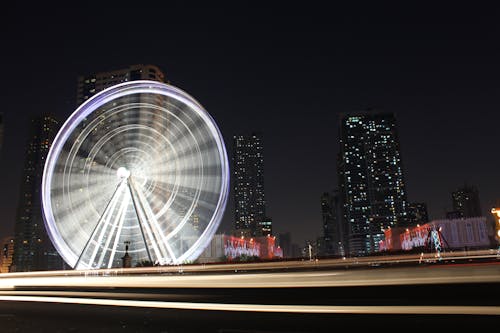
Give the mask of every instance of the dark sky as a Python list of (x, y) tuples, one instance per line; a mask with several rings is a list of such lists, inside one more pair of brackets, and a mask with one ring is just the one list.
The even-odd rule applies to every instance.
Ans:
[[(5, 130), (0, 172), (0, 235), (12, 234), (29, 120), (32, 115), (49, 111), (65, 120), (75, 108), (76, 79), (79, 74), (116, 69), (139, 63), (159, 65), (170, 82), (195, 97), (217, 121), (230, 152), (233, 134), (260, 131), (264, 132), (265, 158), (265, 187), (269, 212), (276, 232), (291, 231), (294, 243), (321, 236), (320, 194), (336, 187), (336, 157), (338, 150), (338, 113), (372, 108), (396, 113), (409, 201), (427, 202), (431, 218), (441, 218), (451, 207), (451, 191), (466, 182), (477, 186), (485, 215), (500, 195), (498, 129), (500, 125), (499, 92), (500, 65), (499, 12), (493, 7), (467, 6), (409, 5), (405, 2), (365, 6), (362, 2), (346, 6), (324, 6), (314, 2), (296, 4), (247, 1), (205, 3), (164, 1), (156, 4), (134, 2), (134, 7), (107, 8), (102, 6), (82, 7), (30, 7), (23, 2), (3, 8), (1, 23), (1, 111), (4, 115)], [(229, 231), (234, 212), (231, 200), (220, 230)]]

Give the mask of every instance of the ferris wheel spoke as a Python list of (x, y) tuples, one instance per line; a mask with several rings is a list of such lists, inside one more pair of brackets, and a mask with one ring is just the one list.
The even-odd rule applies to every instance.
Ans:
[(101, 228), (101, 232), (99, 234), (97, 241), (94, 241), (94, 248), (91, 256), (89, 260), (89, 265), (93, 265), (99, 249), (104, 252), (106, 248), (102, 246), (103, 239), (106, 234), (106, 230), (111, 226), (110, 221), (112, 217), (117, 204), (119, 202), (119, 198), (124, 188), (124, 182), (122, 181), (119, 186), (119, 190), (116, 195), (113, 199), (113, 204), (112, 202), (111, 208), (103, 219), (103, 224)]
[[(124, 213), (126, 209), (127, 199), (126, 201), (127, 195), (127, 191), (122, 191), (122, 194), (120, 207), (117, 212), (117, 214), (113, 214), (113, 211), (110, 215), (110, 217), (115, 216), (114, 221), (110, 226), (110, 231), (107, 233), (105, 245), (101, 251), (98, 262), (97, 267), (102, 267), (103, 262), (105, 257), (107, 253), (112, 239), (117, 240), (118, 233), (114, 233), (117, 227), (121, 220), (121, 218)], [(116, 200), (120, 202), (120, 199)]]
[(111, 198), (105, 208), (103, 212), (86, 243), (83, 248), (74, 266), (74, 268), (78, 268), (78, 264), (80, 263), (81, 259), (87, 250), (89, 246), (92, 239), (94, 238), (98, 231), (101, 226), (103, 220), (107, 215), (108, 214), (111, 207), (116, 201), (117, 195), (119, 191), (122, 186), (121, 182), (116, 188)]
[(147, 235), (152, 247), (158, 261), (160, 261), (163, 256), (158, 247), (158, 243), (155, 240), (149, 227), (147, 223), (147, 218), (144, 208), (139, 201), (129, 181), (128, 188), (130, 192), (133, 204), (137, 217), (137, 221), (139, 225), (145, 246), (150, 261), (153, 262), (149, 249), (149, 245), (145, 235), (144, 230), (145, 229)]
[(140, 189), (135, 188), (131, 179), (130, 186), (134, 187), (135, 191), (138, 195), (138, 198), (141, 203), (142, 207), (144, 207), (147, 218), (146, 222), (149, 224), (155, 236), (158, 243), (168, 255), (174, 263), (176, 261), (176, 257), (159, 224), (152, 209), (144, 195)]

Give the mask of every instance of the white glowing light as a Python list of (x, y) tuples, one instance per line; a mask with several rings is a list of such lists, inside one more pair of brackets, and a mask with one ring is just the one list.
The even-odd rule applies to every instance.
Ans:
[(229, 178), (227, 155), (222, 136), (213, 119), (196, 100), (180, 89), (167, 84), (151, 81), (131, 81), (111, 87), (95, 95), (79, 107), (64, 124), (57, 135), (47, 157), (42, 184), (42, 200), (45, 222), (50, 238), (61, 255), (68, 264), (78, 269), (118, 267), (125, 252), (125, 242), (130, 246), (128, 252), (135, 263), (143, 261), (176, 264), (195, 260), (209, 243), (221, 220), (227, 201)]
[(121, 168), (118, 168), (117, 173), (118, 178), (122, 179), (125, 178), (129, 178), (130, 174), (130, 170), (129, 172), (126, 168), (123, 167), (119, 167)]

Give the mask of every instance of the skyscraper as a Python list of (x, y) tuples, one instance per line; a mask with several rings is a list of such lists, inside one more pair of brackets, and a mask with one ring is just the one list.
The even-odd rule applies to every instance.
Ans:
[(378, 250), (379, 241), (384, 237), (383, 228), (407, 224), (407, 203), (400, 148), (395, 116), (391, 113), (385, 113), (368, 111), (352, 114), (342, 114), (340, 121), (339, 182), (343, 211), (343, 221), (348, 247), (348, 254), (352, 256), (367, 255)]
[[(264, 190), (264, 164), (263, 139), (261, 133), (253, 133), (249, 135), (240, 135), (234, 136), (233, 147), (233, 184), (235, 208), (235, 226), (236, 232), (250, 236), (258, 236), (267, 235), (272, 228), (269, 218), (266, 217), (266, 206)], [(262, 224), (266, 221), (270, 223)]]
[(137, 80), (150, 80), (162, 82), (165, 82), (165, 75), (157, 66), (137, 64), (125, 68), (102, 72), (98, 72), (91, 74), (79, 76), (77, 86), (77, 106), (81, 104), (89, 98), (99, 92), (107, 88), (120, 83)]
[(40, 194), (42, 177), (46, 158), (59, 127), (58, 121), (52, 115), (43, 115), (31, 119), (31, 134), (27, 144), (18, 209), (15, 227), (15, 234), (13, 264), (13, 270), (18, 271), (51, 270), (63, 268), (63, 261), (53, 246), (46, 231), (42, 215), (41, 198)]
[(482, 215), (478, 191), (476, 187), (470, 185), (464, 184), (465, 185), (452, 192), (452, 201), (453, 211), (456, 212), (458, 217), (468, 218), (469, 217), (477, 217)]
[(427, 205), (424, 203), (410, 203), (409, 202), (407, 211), (408, 215), (409, 226), (415, 226), (418, 224), (423, 224), (429, 222), (428, 212), (427, 209)]
[(338, 217), (339, 203), (338, 193), (324, 192), (321, 196), (321, 208), (323, 232), (323, 237), (321, 241), (321, 247), (319, 251), (321, 255), (343, 255), (343, 242), (340, 222)]

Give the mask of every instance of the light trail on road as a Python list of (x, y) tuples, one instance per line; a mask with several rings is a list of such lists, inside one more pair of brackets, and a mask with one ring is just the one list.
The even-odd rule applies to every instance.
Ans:
[[(31, 302), (41, 304), (66, 304), (100, 306), (180, 310), (232, 312), (326, 314), (358, 314), (477, 315), (500, 316), (500, 307), (494, 295), (500, 286), (500, 266), (497, 261), (471, 264), (358, 267), (354, 269), (340, 269), (334, 265), (328, 267), (328, 261), (320, 263), (322, 268), (288, 271), (275, 271), (269, 270), (273, 263), (254, 264), (249, 271), (241, 270), (242, 265), (235, 265), (238, 269), (198, 273), (151, 273), (159, 267), (149, 267), (149, 274), (109, 274), (112, 270), (100, 270), (108, 275), (83, 274), (79, 271), (70, 271), (68, 277), (55, 272), (53, 276), (46, 272), (4, 274), (0, 275), (0, 302)], [(445, 298), (426, 298), (425, 294), (431, 290)], [(471, 300), (466, 297), (472, 293), (479, 295)], [(259, 272), (256, 267), (263, 268)]]
[(316, 270), (300, 272), (256, 273), (243, 272), (220, 274), (190, 274), (164, 275), (160, 274), (146, 275), (133, 275), (99, 276), (91, 275), (49, 276), (25, 275), (21, 277), (14, 275), (4, 274), (0, 279), (0, 289), (7, 290), (22, 287), (81, 287), (146, 288), (275, 288), (310, 287), (362, 286), (420, 284), (477, 283), (500, 283), (500, 264), (484, 264), (475, 266), (447, 265), (424, 267), (419, 266), (411, 267), (400, 267), (320, 271)]
[(441, 315), (445, 314), (460, 315), (500, 315), (500, 307), (490, 306), (322, 306), (300, 305), (278, 305), (256, 304), (234, 304), (212, 303), (171, 302), (106, 299), (84, 298), (54, 297), (22, 296), (0, 296), (0, 301), (34, 302), (76, 304), (108, 306), (151, 308), (191, 310), (227, 311), (250, 312), (291, 313), (337, 314), (420, 314)]

